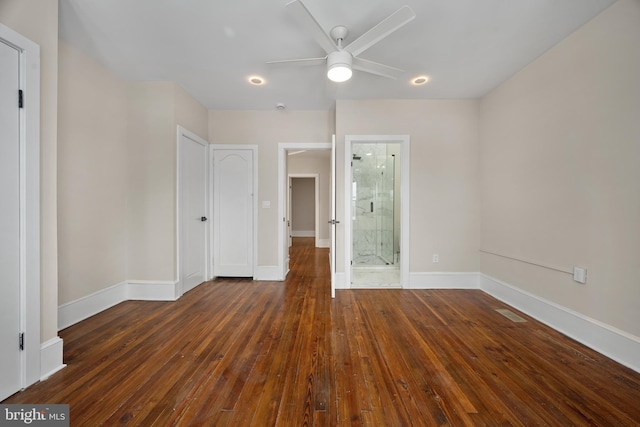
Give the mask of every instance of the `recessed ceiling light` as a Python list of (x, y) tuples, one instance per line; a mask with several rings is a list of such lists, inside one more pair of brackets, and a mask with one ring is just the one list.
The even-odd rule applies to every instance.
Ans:
[(264, 78), (263, 78), (259, 76), (250, 76), (248, 79), (248, 80), (250, 84), (260, 86), (258, 85), (263, 85), (265, 82)]
[(411, 82), (412, 85), (417, 86), (426, 84), (429, 80), (429, 77), (425, 75), (421, 75), (423, 76), (418, 76), (412, 79)]

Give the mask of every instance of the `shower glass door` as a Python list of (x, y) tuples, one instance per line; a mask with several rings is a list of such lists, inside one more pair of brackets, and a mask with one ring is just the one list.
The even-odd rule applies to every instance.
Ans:
[(396, 187), (395, 176), (396, 158), (395, 154), (389, 154), (387, 144), (381, 143), (354, 143), (353, 147), (352, 174), (352, 206), (353, 266), (393, 266), (396, 260), (395, 199)]

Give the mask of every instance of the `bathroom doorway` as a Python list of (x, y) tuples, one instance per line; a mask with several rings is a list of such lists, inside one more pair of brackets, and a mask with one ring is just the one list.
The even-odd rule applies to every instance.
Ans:
[(351, 264), (350, 284), (352, 288), (401, 288), (403, 283), (401, 267), (404, 263), (402, 247), (403, 235), (403, 193), (403, 144), (399, 141), (384, 138), (380, 140), (350, 141), (350, 201), (349, 205), (350, 215), (351, 242), (350, 246)]

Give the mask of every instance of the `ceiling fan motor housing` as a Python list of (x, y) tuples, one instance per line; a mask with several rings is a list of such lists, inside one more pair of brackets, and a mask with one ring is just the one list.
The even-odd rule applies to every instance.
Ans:
[(328, 69), (327, 74), (330, 80), (337, 82), (347, 81), (351, 76), (352, 54), (344, 50), (338, 50), (328, 54), (327, 59), (327, 65)]

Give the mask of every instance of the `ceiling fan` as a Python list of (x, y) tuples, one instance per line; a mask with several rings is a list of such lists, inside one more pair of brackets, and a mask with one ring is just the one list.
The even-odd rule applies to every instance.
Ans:
[(294, 0), (286, 5), (287, 10), (298, 21), (302, 27), (306, 28), (314, 39), (328, 55), (324, 57), (275, 61), (266, 62), (269, 64), (312, 65), (327, 65), (327, 77), (334, 82), (343, 82), (351, 78), (353, 69), (381, 76), (395, 79), (402, 74), (402, 70), (358, 57), (363, 52), (415, 18), (415, 14), (411, 8), (405, 5), (369, 30), (344, 48), (342, 44), (348, 33), (346, 26), (336, 26), (327, 34), (300, 0)]

